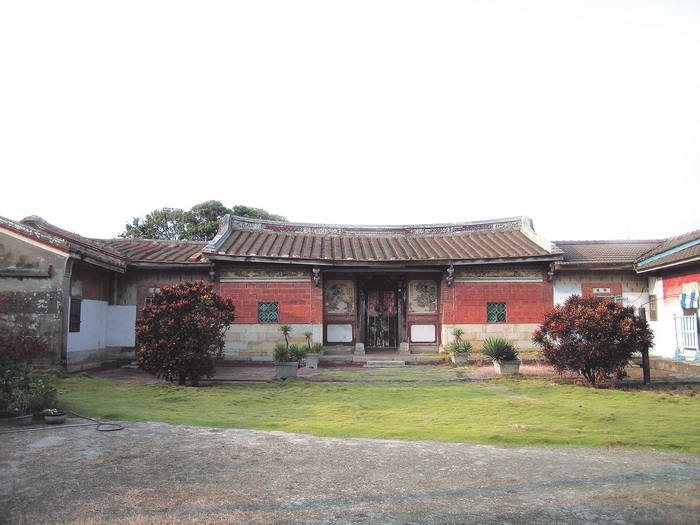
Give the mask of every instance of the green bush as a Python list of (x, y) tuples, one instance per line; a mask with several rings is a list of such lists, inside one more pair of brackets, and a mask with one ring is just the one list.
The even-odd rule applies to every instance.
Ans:
[(0, 368), (0, 410), (7, 411), (15, 411), (21, 414), (28, 414), (42, 409), (54, 403), (58, 392), (49, 382), (46, 376), (26, 363), (18, 362), (5, 362)]

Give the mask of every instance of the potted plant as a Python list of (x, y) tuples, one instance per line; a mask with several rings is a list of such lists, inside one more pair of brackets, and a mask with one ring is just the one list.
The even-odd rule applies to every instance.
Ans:
[(288, 377), (296, 377), (299, 366), (297, 361), (293, 359), (290, 353), (290, 349), (285, 343), (278, 343), (275, 347), (273, 353), (273, 358), (276, 368), (276, 378), (285, 380)]
[(517, 351), (513, 345), (504, 338), (494, 337), (485, 340), (483, 348), (484, 358), (488, 361), (493, 362), (496, 372), (500, 374), (509, 374), (518, 373), (521, 362)]
[(307, 350), (297, 345), (289, 345), (289, 339), (292, 328), (289, 324), (280, 325), (279, 330), (283, 335), (285, 342), (276, 345), (273, 352), (273, 359), (276, 365), (276, 377), (282, 379), (289, 377), (296, 377), (298, 369), (302, 364), (307, 354)]
[(44, 415), (44, 419), (47, 424), (61, 424), (66, 422), (67, 417), (67, 413), (66, 411), (54, 408), (49, 408), (44, 410), (40, 414)]
[(312, 369), (317, 369), (320, 357), (324, 351), (324, 346), (320, 343), (312, 344), (312, 332), (304, 332), (304, 336), (307, 342), (307, 354), (305, 362), (307, 368)]
[(452, 363), (467, 362), (469, 353), (472, 350), (473, 346), (470, 342), (465, 342), (460, 339), (464, 334), (463, 330), (459, 328), (452, 329), (452, 334), (454, 338), (453, 342), (449, 344), (448, 349)]

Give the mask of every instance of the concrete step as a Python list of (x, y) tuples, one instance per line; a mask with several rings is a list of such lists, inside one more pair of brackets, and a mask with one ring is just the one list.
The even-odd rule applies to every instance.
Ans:
[(383, 361), (375, 360), (369, 360), (365, 362), (364, 367), (369, 368), (389, 368), (406, 367), (408, 366), (405, 361), (393, 360), (381, 360)]

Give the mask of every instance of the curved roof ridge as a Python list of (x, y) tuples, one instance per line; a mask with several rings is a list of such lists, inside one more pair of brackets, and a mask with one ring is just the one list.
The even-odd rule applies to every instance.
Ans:
[(518, 216), (485, 220), (462, 222), (425, 223), (407, 224), (381, 225), (291, 222), (249, 218), (231, 215), (226, 215), (221, 219), (218, 234), (212, 241), (214, 245), (217, 237), (231, 227), (256, 231), (271, 231), (330, 236), (334, 235), (355, 234), (365, 235), (394, 233), (398, 235), (428, 235), (478, 232), (488, 230), (528, 229), (533, 231), (531, 219), (525, 216)]
[[(524, 216), (471, 222), (378, 226), (326, 224), (263, 220), (227, 215), (221, 219), (217, 234), (202, 251), (208, 256), (249, 260), (253, 258), (268, 260), (287, 260), (291, 259), (335, 262), (385, 262), (401, 260), (417, 263), (421, 261), (482, 260), (560, 259), (562, 251), (555, 245), (537, 235), (532, 227), (532, 221)], [(264, 255), (257, 250), (250, 251), (250, 246), (264, 244), (263, 238), (269, 239), (276, 236), (281, 242), (273, 244)], [(320, 253), (314, 254), (302, 248), (311, 244), (310, 239), (319, 239), (326, 249)], [(245, 243), (240, 239), (240, 235), (259, 237), (255, 242)], [(495, 234), (499, 235), (488, 243), (488, 250), (480, 240)], [(449, 241), (463, 238), (469, 246)]]

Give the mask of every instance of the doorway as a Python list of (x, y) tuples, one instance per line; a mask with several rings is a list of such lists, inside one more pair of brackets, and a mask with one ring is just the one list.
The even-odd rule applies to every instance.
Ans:
[(399, 299), (400, 293), (399, 282), (392, 280), (367, 280), (364, 286), (364, 316), (365, 348), (370, 349), (396, 349), (399, 345)]

